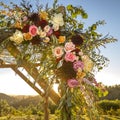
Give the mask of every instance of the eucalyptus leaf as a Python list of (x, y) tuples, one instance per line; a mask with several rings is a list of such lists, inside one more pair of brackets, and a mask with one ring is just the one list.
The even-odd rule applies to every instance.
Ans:
[(60, 69), (58, 68), (62, 67), (63, 63), (63, 60), (60, 60), (57, 65), (57, 69)]

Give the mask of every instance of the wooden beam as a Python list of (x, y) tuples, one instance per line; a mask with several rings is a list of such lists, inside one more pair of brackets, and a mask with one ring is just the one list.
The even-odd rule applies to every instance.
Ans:
[[(37, 68), (33, 67), (35, 66), (31, 64), (32, 63), (26, 62), (27, 61), (21, 59), (22, 65), (25, 69), (33, 78), (40, 86), (44, 91), (50, 86), (45, 82), (45, 80), (44, 79), (40, 79), (40, 76), (38, 71)], [(6, 46), (6, 49), (11, 53), (12, 57), (13, 55), (16, 59), (19, 54), (20, 56), (20, 52), (16, 47), (11, 41), (9, 41)], [(51, 88), (49, 91), (49, 97), (52, 99), (55, 104), (58, 104), (60, 100), (60, 96)], [(32, 67), (32, 71), (31, 69)], [(39, 77), (39, 81), (38, 79)]]
[(2, 64), (1, 63), (0, 68), (7, 68), (16, 67), (16, 64)]
[(31, 82), (22, 72), (15, 67), (11, 67), (11, 69), (21, 77), (26, 83), (34, 89), (37, 93), (43, 97), (44, 97), (44, 93), (34, 85), (35, 84)]
[[(17, 64), (0, 64), (0, 68), (5, 68), (18, 67), (24, 67), (22, 65), (20, 66), (15, 65)], [(34, 64), (35, 67), (38, 67), (39, 65), (39, 63)]]

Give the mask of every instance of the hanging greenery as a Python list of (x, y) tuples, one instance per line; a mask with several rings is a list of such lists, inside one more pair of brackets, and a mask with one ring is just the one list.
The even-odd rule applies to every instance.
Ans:
[[(0, 6), (3, 7), (0, 11), (0, 40), (1, 48), (0, 50), (5, 49), (7, 43), (12, 42), (19, 50), (21, 54), (18, 54), (16, 61), (17, 61), (18, 67), (21, 63), (21, 60), (25, 60), (33, 65), (37, 63), (39, 64), (38, 70), (39, 74), (38, 78), (36, 80), (38, 82), (39, 78), (48, 84), (48, 88), (46, 88), (46, 95), (49, 96), (49, 92), (51, 87), (55, 84), (59, 84), (58, 91), (61, 98), (57, 109), (61, 111), (60, 120), (75, 120), (82, 117), (81, 115), (85, 115), (89, 116), (90, 120), (95, 120), (98, 115), (95, 103), (99, 96), (105, 95), (106, 91), (102, 84), (97, 82), (93, 73), (100, 70), (108, 64), (108, 59), (101, 54), (99, 48), (100, 46), (104, 46), (108, 43), (111, 43), (117, 40), (107, 34), (107, 36), (103, 36), (97, 32), (97, 27), (104, 24), (104, 21), (99, 21), (85, 29), (84, 30), (84, 25), (81, 21), (79, 22), (78, 16), (81, 16), (81, 18), (86, 19), (89, 17), (82, 7), (76, 7), (72, 5), (64, 6), (57, 4), (57, 0), (54, 1), (52, 8), (49, 8), (47, 4), (45, 8), (41, 5), (37, 5), (37, 10), (28, 2), (22, 0), (21, 4), (17, 5), (11, 2), (11, 6), (6, 5), (2, 2), (0, 2)], [(33, 70), (31, 65), (30, 71)]]

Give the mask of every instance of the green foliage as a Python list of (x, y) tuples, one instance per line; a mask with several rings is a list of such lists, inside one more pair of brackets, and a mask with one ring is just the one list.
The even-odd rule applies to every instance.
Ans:
[[(102, 112), (102, 114), (108, 114), (117, 115), (120, 109), (120, 101), (118, 100), (100, 100), (102, 101), (98, 102), (98, 106), (101, 108)], [(113, 113), (113, 111), (114, 111), (114, 112)]]
[(6, 100), (2, 100), (1, 98), (0, 103), (0, 116), (4, 116), (9, 114), (11, 110), (11, 108), (7, 102)]
[(79, 15), (81, 15), (82, 18), (86, 19), (88, 16), (86, 12), (85, 12), (81, 6), (78, 8), (79, 7), (74, 7), (74, 6), (70, 4), (70, 5), (67, 6), (68, 13), (70, 13), (71, 17), (74, 18), (75, 18)]

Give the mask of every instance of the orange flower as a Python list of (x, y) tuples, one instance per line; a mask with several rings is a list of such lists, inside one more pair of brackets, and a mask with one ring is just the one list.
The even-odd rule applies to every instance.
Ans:
[(59, 36), (58, 40), (59, 42), (60, 43), (64, 43), (66, 39), (66, 37), (64, 36)]
[(29, 33), (28, 31), (28, 33), (24, 33), (23, 36), (26, 41), (29, 40), (33, 39), (32, 38), (32, 37)]
[(46, 11), (41, 11), (40, 14), (40, 18), (44, 20), (48, 19), (48, 13), (44, 12)]
[(1, 10), (0, 13), (6, 15), (8, 13), (4, 10)]
[(79, 69), (77, 73), (77, 78), (83, 78), (87, 75), (86, 74), (84, 71), (83, 73), (81, 69)]
[(17, 21), (14, 25), (14, 27), (18, 28), (22, 28), (21, 23)]

